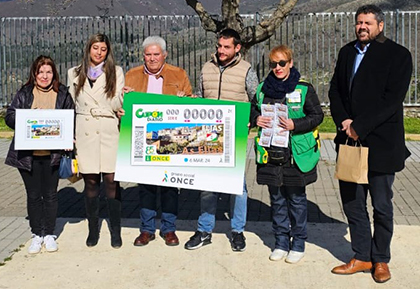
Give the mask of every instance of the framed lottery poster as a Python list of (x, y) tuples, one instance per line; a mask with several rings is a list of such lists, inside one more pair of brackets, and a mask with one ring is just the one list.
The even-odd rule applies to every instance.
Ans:
[(74, 109), (16, 109), (15, 138), (15, 150), (35, 150), (68, 149), (73, 149), (74, 119)]

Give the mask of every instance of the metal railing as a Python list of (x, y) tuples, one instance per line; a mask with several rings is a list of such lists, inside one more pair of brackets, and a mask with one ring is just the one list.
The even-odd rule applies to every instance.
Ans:
[[(141, 63), (141, 43), (148, 35), (161, 35), (167, 42), (168, 57), (167, 61), (186, 70), (194, 87), (196, 87), (201, 68), (215, 50), (215, 34), (204, 31), (197, 16), (126, 16), (101, 18), (97, 17), (44, 17), (0, 18), (0, 101), (2, 105), (7, 105), (17, 91), (28, 79), (29, 68), (33, 60), (40, 54), (50, 55), (56, 62), (62, 82), (66, 84), (67, 70), (81, 61), (84, 45), (91, 34), (100, 32), (108, 35), (112, 41), (115, 58), (125, 71)], [(354, 12), (352, 13), (335, 13), (295, 14), (288, 16), (270, 39), (251, 48), (246, 56), (262, 80), (268, 71), (268, 53), (272, 47), (281, 43), (288, 44), (294, 51), (294, 63), (304, 77), (313, 84), (323, 105), (328, 105), (328, 90), (339, 49), (348, 42), (354, 39)], [(405, 100), (405, 106), (416, 106), (420, 105), (419, 94), (419, 56), (418, 19), (420, 11), (393, 11), (386, 12), (385, 35), (408, 48), (412, 52), (414, 68), (411, 84)], [(253, 25), (266, 17), (258, 13), (254, 15), (243, 15), (246, 25)]]

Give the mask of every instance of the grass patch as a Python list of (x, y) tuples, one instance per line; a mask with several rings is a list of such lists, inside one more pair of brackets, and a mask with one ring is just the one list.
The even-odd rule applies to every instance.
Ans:
[[(420, 134), (420, 118), (406, 117), (404, 119), (404, 123), (405, 133), (408, 134)], [(320, 132), (329, 133), (335, 133), (336, 131), (335, 123), (333, 121), (331, 116), (325, 116), (323, 122), (320, 126), (319, 128)]]
[(0, 131), (14, 131), (6, 125), (5, 120), (2, 116), (0, 119)]
[(325, 116), (323, 120), (323, 121), (319, 127), (320, 134), (321, 133), (335, 133), (336, 131), (336, 127), (334, 122), (330, 116)]
[(407, 134), (420, 134), (420, 118), (404, 118), (404, 122), (405, 132)]
[[(420, 134), (420, 118), (406, 117), (404, 120), (405, 133), (408, 134)], [(334, 122), (331, 116), (325, 116), (323, 121), (319, 127), (320, 134), (321, 133), (336, 133), (336, 127)], [(252, 127), (251, 132), (257, 132), (257, 128), (253, 128)]]

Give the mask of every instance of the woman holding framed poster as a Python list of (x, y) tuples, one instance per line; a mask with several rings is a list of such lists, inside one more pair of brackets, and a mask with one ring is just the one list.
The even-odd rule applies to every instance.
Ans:
[[(27, 195), (27, 207), (32, 236), (31, 244), (28, 249), (29, 253), (34, 254), (39, 253), (43, 245), (48, 252), (53, 252), (58, 250), (56, 239), (54, 234), (58, 205), (57, 190), (59, 178), (58, 172), (61, 156), (61, 152), (56, 150), (15, 150), (15, 139), (12, 140), (5, 164), (18, 168), (24, 182)], [(32, 64), (28, 81), (17, 93), (7, 111), (5, 120), (7, 125), (15, 130), (16, 120), (16, 109), (74, 109), (74, 102), (66, 86), (59, 82), (59, 76), (55, 65), (51, 57), (40, 55)]]
[(76, 156), (79, 166), (79, 170), (83, 177), (85, 185), (84, 189), (87, 221), (88, 219), (89, 234), (85, 244), (89, 247), (95, 246), (99, 239), (99, 199), (101, 176), (104, 182), (110, 222), (111, 245), (114, 249), (122, 247), (121, 232), (121, 199), (119, 185), (114, 179), (119, 133), (119, 120), (115, 113), (122, 107), (122, 91), (124, 84), (124, 77), (122, 68), (115, 65), (111, 44), (107, 36), (103, 34), (96, 34), (91, 36), (85, 47), (82, 61), (79, 66), (71, 68), (68, 72), (68, 86), (76, 104), (76, 132), (75, 136), (76, 146)]

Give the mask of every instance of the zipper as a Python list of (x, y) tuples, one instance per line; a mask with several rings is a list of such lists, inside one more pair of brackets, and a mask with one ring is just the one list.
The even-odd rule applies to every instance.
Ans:
[(220, 100), (221, 94), (221, 93), (222, 77), (223, 73), (225, 70), (224, 68), (224, 70), (220, 72), (219, 83), (218, 96), (218, 100)]

